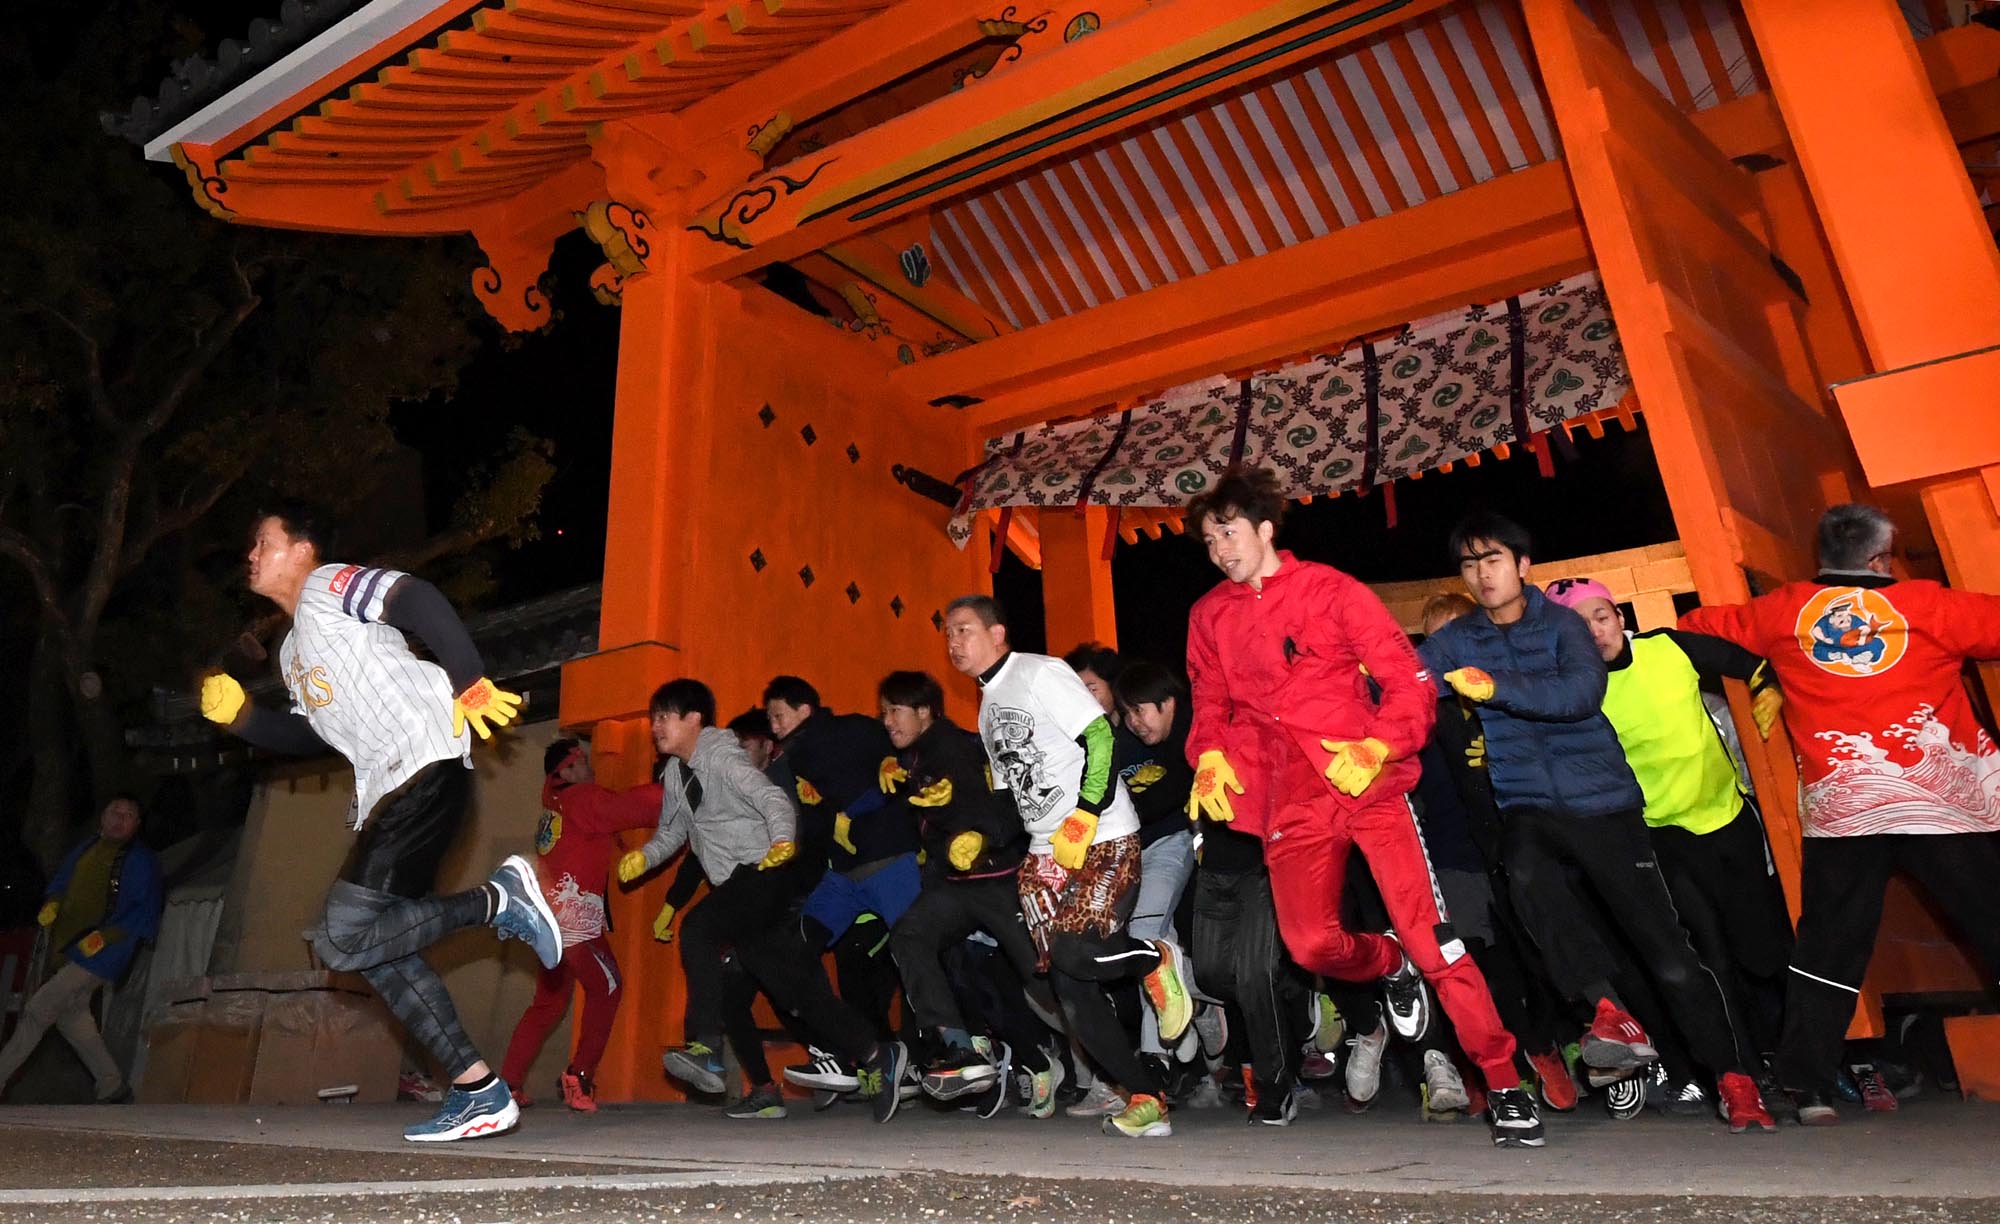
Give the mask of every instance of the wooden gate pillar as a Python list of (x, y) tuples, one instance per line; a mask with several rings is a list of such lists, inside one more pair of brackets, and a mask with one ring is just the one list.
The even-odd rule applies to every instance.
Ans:
[(1042, 509), (1038, 518), (1043, 564), (1043, 592), (1047, 649), (1058, 654), (1090, 641), (1115, 648), (1117, 639), (1111, 561), (1104, 548), (1112, 511), (1104, 507), (1088, 506), (1080, 515), (1066, 509)]

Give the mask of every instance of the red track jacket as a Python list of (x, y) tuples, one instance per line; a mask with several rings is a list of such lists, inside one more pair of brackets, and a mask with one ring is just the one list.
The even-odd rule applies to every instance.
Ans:
[(657, 824), (662, 800), (662, 788), (656, 783), (616, 792), (594, 783), (564, 784), (552, 776), (545, 779), (542, 797), (544, 811), (537, 837), (537, 876), (557, 918), (565, 948), (596, 937), (609, 929), (605, 898), (611, 864), (621, 850), (614, 834), (625, 829), (652, 828)]

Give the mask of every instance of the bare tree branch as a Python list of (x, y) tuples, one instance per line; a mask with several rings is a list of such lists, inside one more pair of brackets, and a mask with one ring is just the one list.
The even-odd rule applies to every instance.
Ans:
[(30, 539), (15, 529), (0, 527), (0, 555), (12, 558), (23, 570), (31, 581), (45, 618), (67, 631), (67, 620), (53, 574), (45, 560)]
[(103, 375), (100, 341), (94, 335), (53, 305), (36, 299), (20, 299), (27, 308), (47, 316), (77, 337), (83, 349), (86, 362), (86, 388), (92, 412), (104, 427), (114, 430), (122, 428), (124, 423), (117, 418)]
[(126, 544), (121, 557), (118, 577), (125, 577), (142, 564), (154, 546), (165, 537), (190, 526), (209, 512), (219, 501), (247, 472), (257, 456), (249, 452), (223, 472), (214, 474), (206, 490), (199, 496), (157, 516), (149, 526)]

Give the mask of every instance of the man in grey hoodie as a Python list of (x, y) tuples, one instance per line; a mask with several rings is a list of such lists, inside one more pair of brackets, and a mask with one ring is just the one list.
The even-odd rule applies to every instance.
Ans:
[[(662, 1063), (669, 1074), (706, 1093), (725, 1090), (720, 1052), (723, 1031), (723, 948), (728, 944), (780, 1011), (796, 1016), (822, 1047), (835, 1050), (859, 1067), (864, 1093), (871, 1088), (877, 1120), (887, 1121), (895, 1111), (909, 1055), (899, 1042), (878, 1042), (869, 1022), (833, 995), (816, 961), (818, 953), (800, 934), (796, 908), (819, 874), (796, 859), (797, 817), (789, 798), (753, 764), (733, 733), (716, 725), (713, 692), (697, 680), (679, 679), (660, 686), (650, 704), (654, 745), (664, 759), (659, 827), (645, 845), (620, 859), (618, 876), (627, 883), (669, 861), (684, 845), (690, 848), (710, 883), (710, 892), (687, 912), (678, 936), (687, 988), (684, 1034), (688, 1044), (665, 1052)], [(775, 1084), (766, 1081), (730, 1110), (732, 1117), (782, 1118), (786, 1108)], [(739, 1060), (753, 1067), (763, 1063), (739, 1050)]]

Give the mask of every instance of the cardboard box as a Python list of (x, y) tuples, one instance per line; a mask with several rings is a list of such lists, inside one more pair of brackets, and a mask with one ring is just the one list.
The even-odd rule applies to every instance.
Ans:
[(271, 996), (267, 991), (255, 989), (222, 989), (216, 986), (202, 1007), (183, 1101), (194, 1104), (240, 1104), (248, 1101), (264, 1014)]
[(260, 1104), (289, 1105), (315, 1103), (322, 1089), (354, 1084), (356, 1102), (393, 1102), (396, 1098), (402, 1055), (397, 1029), (385, 1006), (370, 993), (338, 989), (307, 989), (272, 995), (264, 1014), (248, 1100)]
[(161, 998), (164, 1005), (147, 1029), (147, 1052), (144, 1079), (138, 1088), (137, 1099), (145, 1104), (176, 1104), (185, 1101), (190, 1068), (194, 1063), (202, 1016), (210, 991), (208, 978), (177, 979), (163, 985)]

